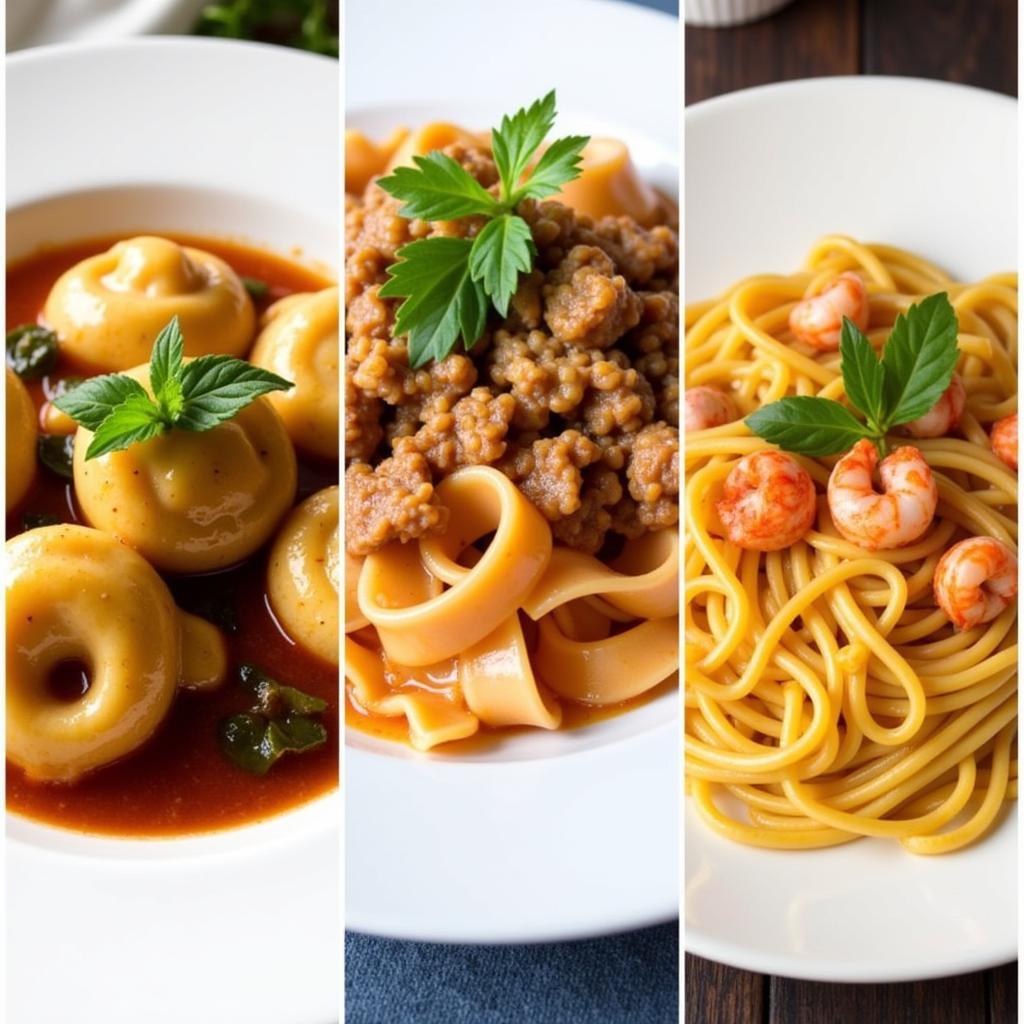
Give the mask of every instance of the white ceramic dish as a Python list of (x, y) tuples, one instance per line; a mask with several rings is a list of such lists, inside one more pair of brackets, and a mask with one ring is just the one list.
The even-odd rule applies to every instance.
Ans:
[[(838, 78), (785, 84), (741, 92), (694, 106), (686, 112), (686, 295), (691, 300), (713, 295), (742, 275), (796, 269), (817, 236), (836, 231), (909, 248), (968, 278), (1017, 266), (1017, 103), (1007, 98), (963, 87), (908, 79)], [(944, 858), (913, 857), (892, 843), (874, 840), (808, 853), (768, 851), (737, 846), (710, 833), (688, 808), (685, 837), (686, 949), (748, 970), (829, 981), (894, 981), (957, 974), (1012, 960), (1017, 954), (1017, 831), (1014, 813), (984, 842)]]
[[(63, 832), (8, 815), (6, 826), (7, 1020), (116, 1024), (245, 1021), (262, 1024), (326, 1024), (337, 1019), (340, 995), (339, 800), (335, 794), (263, 823), (194, 839), (126, 841)], [(162, 39), (108, 45), (43, 48), (9, 59), (7, 71), (7, 160), (8, 260), (45, 243), (123, 231), (171, 229), (237, 237), (336, 268), (338, 248), (338, 155), (337, 64), (324, 59), (268, 47), (212, 41)]]
[[(594, 935), (670, 919), (678, 914), (678, 791), (680, 759), (677, 697), (673, 694), (611, 721), (575, 732), (518, 736), (491, 753), (470, 758), (423, 756), (350, 732), (346, 754), (346, 924), (354, 930), (406, 938), (470, 942), (524, 942)], [(678, 97), (678, 21), (628, 5), (584, 0), (523, 0), (510, 20), (502, 8), (466, 0), (429, 4), (406, 0), (388, 5), (389, 45), (405, 56), (381, 75), (373, 47), (354, 44), (346, 55), (347, 124), (381, 136), (397, 125), (443, 119), (488, 128), (503, 114), (557, 87), (560, 113), (556, 130), (618, 135), (629, 143), (640, 167), (666, 189), (676, 192)], [(501, 54), (528, 54), (528, 60), (501, 59), (500, 75), (481, 67), (470, 71), (461, 50), (487, 38), (501, 40)], [(366, 2), (348, 4), (346, 34), (352, 40), (372, 39), (379, 28), (379, 8)], [(606, 45), (617, 53), (614, 74), (595, 73), (595, 51)], [(586, 45), (566, 46), (583, 31)]]

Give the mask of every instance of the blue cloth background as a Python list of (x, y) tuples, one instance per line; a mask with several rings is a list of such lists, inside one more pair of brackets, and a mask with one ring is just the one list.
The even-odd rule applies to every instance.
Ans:
[[(346, 1024), (635, 1024), (675, 1024), (678, 1020), (678, 921), (673, 923), (600, 939), (562, 943), (519, 946), (471, 946), (418, 943), (347, 933), (345, 958)], [(678, 16), (678, 0), (628, 0)]]

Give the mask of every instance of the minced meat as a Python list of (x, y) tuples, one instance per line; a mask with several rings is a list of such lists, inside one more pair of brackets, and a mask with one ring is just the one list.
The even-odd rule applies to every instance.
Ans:
[[(490, 464), (507, 474), (550, 522), (557, 541), (586, 552), (599, 552), (611, 532), (631, 538), (678, 521), (679, 460), (678, 455), (679, 356), (678, 243), (674, 225), (644, 228), (628, 217), (587, 218), (555, 201), (524, 200), (517, 211), (530, 226), (537, 253), (534, 271), (522, 275), (504, 321), (492, 312), (484, 335), (469, 354), (459, 349), (444, 360), (412, 371), (404, 338), (393, 335), (396, 300), (379, 298), (398, 247), (434, 235), (474, 236), (482, 223), (478, 217), (433, 224), (400, 217), (400, 204), (371, 181), (362, 196), (346, 196), (346, 532), (348, 550), (360, 556), (394, 540), (407, 541), (445, 528), (447, 512), (436, 500), (434, 484), (463, 465)], [(498, 177), (490, 152), (479, 146), (460, 142), (444, 150), (489, 190), (497, 192)]]

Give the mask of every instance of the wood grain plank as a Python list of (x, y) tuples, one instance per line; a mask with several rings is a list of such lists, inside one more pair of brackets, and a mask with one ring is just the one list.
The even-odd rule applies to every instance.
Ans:
[(859, 64), (859, 0), (797, 0), (778, 14), (753, 24), (727, 29), (701, 29), (687, 27), (685, 31), (686, 77), (686, 104), (727, 92), (771, 82), (826, 75), (856, 74)]
[(986, 980), (988, 992), (989, 1024), (1018, 1024), (1018, 964), (1015, 962), (986, 972)]
[(869, 73), (908, 75), (966, 83), (1013, 95), (1017, 95), (1017, 0), (938, 0), (894, 3), (890, 0), (863, 0), (863, 71)]
[(761, 1024), (767, 1018), (766, 979), (761, 975), (735, 969), (688, 954), (685, 960), (685, 1024)]
[(989, 1024), (985, 971), (973, 974), (907, 984), (877, 985), (834, 985), (779, 978), (771, 978), (769, 1024), (850, 1024), (873, 1022), (888, 1024)]

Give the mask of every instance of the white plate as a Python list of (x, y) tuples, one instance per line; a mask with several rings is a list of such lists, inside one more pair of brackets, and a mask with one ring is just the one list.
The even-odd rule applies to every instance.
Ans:
[[(678, 915), (678, 791), (680, 759), (677, 694), (586, 730), (515, 737), (492, 754), (467, 758), (419, 755), (350, 732), (346, 754), (346, 923), (354, 930), (406, 938), (475, 942), (518, 942), (595, 935), (669, 919)], [(455, 0), (427, 4), (406, 0), (388, 4), (388, 47), (404, 56), (380, 73), (380, 52), (365, 43), (379, 34), (379, 7), (362, 1), (347, 4), (347, 123), (381, 136), (396, 126), (440, 118), (486, 128), (519, 106), (557, 87), (560, 115), (555, 130), (617, 135), (628, 142), (640, 166), (667, 190), (676, 190), (678, 101), (678, 22), (628, 5), (581, 0), (519, 0), (513, 19), (502, 6)], [(467, 65), (466, 46), (476, 55), (486, 39), (501, 39), (495, 68)], [(615, 54), (614, 66), (594, 75), (595, 52)], [(566, 46), (583, 29), (586, 43)]]
[[(7, 816), (6, 840), (7, 1020), (117, 1024), (239, 1021), (263, 1024), (324, 1024), (337, 1018), (340, 995), (339, 800), (336, 794), (261, 824), (194, 839), (127, 841), (72, 834)], [(286, 253), (297, 245), (308, 258), (336, 267), (339, 186), (337, 64), (282, 49), (224, 42), (168, 39), (109, 45), (38, 49), (7, 61), (7, 163), (8, 259), (24, 254), (39, 244), (119, 231), (172, 229), (240, 237)]]
[[(834, 78), (772, 86), (733, 94), (695, 106), (686, 112), (686, 293), (689, 300), (712, 296), (743, 275), (797, 269), (815, 238), (832, 231), (903, 246), (929, 257), (956, 275), (975, 277), (1016, 267), (1016, 102), (991, 93), (939, 83), (889, 78)], [(960, 973), (1011, 960), (1017, 955), (1016, 822), (1012, 815), (984, 842), (942, 858), (913, 857), (894, 843), (872, 839), (813, 853), (768, 851), (735, 845), (710, 833), (688, 809), (685, 835), (686, 941), (688, 951), (755, 971), (830, 981), (896, 981)]]

